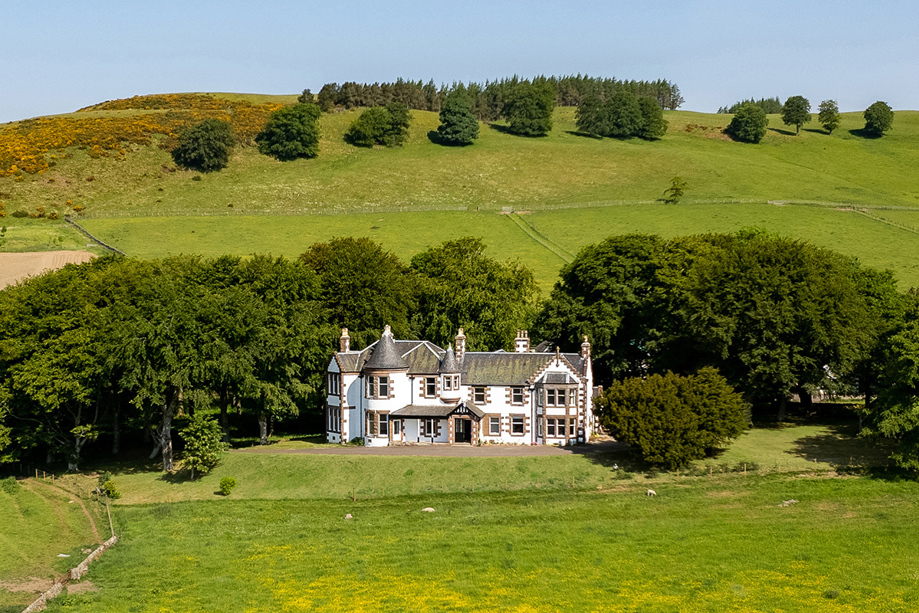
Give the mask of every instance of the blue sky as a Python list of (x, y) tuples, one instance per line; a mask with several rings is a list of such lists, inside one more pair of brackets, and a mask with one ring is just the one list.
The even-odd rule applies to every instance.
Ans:
[(325, 82), (393, 80), (399, 76), (441, 82), (481, 80), (513, 75), (580, 73), (638, 79), (665, 78), (678, 83), (686, 100), (684, 110), (711, 111), (745, 97), (805, 95), (815, 107), (822, 99), (835, 98), (842, 110), (861, 110), (880, 98), (896, 109), (919, 109), (919, 1), (836, 2), (807, 0), (760, 2), (695, 1), (691, 2), (500, 1), (438, 2), (431, 0), (289, 2), (269, 1), (157, 0), (153, 2), (47, 0), (43, 2), (7, 2), (0, 17), (0, 122), (73, 110), (97, 102), (139, 94), (194, 91), (296, 93), (307, 87), (317, 91)]

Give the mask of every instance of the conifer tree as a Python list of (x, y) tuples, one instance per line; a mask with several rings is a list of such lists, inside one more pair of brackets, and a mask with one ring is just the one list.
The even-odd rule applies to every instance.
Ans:
[(459, 89), (449, 94), (443, 104), (440, 114), (441, 123), (437, 130), (438, 139), (440, 143), (447, 145), (464, 146), (472, 144), (478, 136), (479, 130), (479, 124), (477, 119), (471, 111), (469, 98)]

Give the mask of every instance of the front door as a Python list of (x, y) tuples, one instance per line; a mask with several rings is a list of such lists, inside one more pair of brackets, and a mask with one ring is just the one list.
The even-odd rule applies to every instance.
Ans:
[(455, 418), (454, 422), (455, 424), (455, 443), (471, 443), (471, 424), (469, 419), (463, 418)]

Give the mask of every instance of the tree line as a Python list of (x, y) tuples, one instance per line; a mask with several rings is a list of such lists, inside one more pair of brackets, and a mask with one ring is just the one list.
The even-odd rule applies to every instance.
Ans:
[(178, 414), (215, 413), (227, 437), (230, 414), (248, 416), (262, 443), (267, 441), (269, 421), (291, 419), (304, 412), (319, 427), (323, 405), (323, 376), (342, 327), (349, 327), (356, 348), (377, 340), (384, 325), (390, 324), (401, 338), (427, 338), (446, 344), (459, 326), (469, 330), (471, 349), (505, 345), (535, 313), (536, 287), (532, 273), (515, 263), (500, 263), (486, 256), (482, 242), (469, 238), (450, 241), (416, 255), (407, 266), (370, 239), (342, 238), (312, 245), (297, 261), (265, 256), (205, 258), (181, 257), (148, 261), (107, 257), (47, 274), (0, 291), (0, 462), (65, 458), (70, 470), (78, 469), (85, 447), (105, 439), (117, 455), (126, 440), (133, 448), (148, 440), (151, 458), (160, 455), (164, 470), (174, 469), (172, 422)]
[(505, 102), (519, 83), (548, 84), (552, 89), (556, 106), (579, 106), (585, 97), (593, 95), (607, 98), (619, 91), (628, 91), (639, 97), (654, 99), (662, 109), (676, 110), (685, 102), (677, 84), (661, 79), (651, 81), (593, 77), (579, 74), (561, 76), (541, 76), (530, 79), (522, 79), (517, 76), (483, 82), (455, 82), (438, 86), (431, 80), (427, 82), (398, 79), (394, 82), (373, 84), (350, 82), (325, 84), (316, 94), (307, 88), (299, 97), (300, 102), (316, 102), (323, 112), (360, 107), (385, 106), (395, 101), (404, 104), (410, 109), (438, 112), (451, 92), (461, 91), (470, 99), (472, 111), (480, 121), (494, 121), (501, 117)]
[[(817, 390), (827, 390), (843, 395), (862, 395), (866, 401), (858, 413), (866, 435), (893, 439), (898, 445), (894, 458), (903, 466), (919, 469), (919, 415), (914, 410), (919, 397), (919, 291), (899, 292), (891, 273), (863, 266), (855, 259), (803, 242), (752, 229), (730, 235), (714, 234), (668, 239), (646, 235), (617, 236), (584, 248), (572, 263), (562, 269), (560, 279), (536, 318), (535, 336), (553, 341), (566, 350), (576, 350), (585, 334), (590, 336), (598, 381), (605, 384), (674, 373), (687, 377), (713, 367), (760, 414), (784, 420), (788, 398), (795, 393), (806, 407)], [(614, 386), (618, 398), (627, 392)], [(617, 423), (608, 413), (605, 423)]]

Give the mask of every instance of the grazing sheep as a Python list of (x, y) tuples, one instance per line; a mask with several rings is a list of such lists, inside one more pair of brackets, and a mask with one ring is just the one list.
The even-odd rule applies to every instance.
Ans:
[(655, 496), (657, 495), (655, 491), (651, 489), (648, 489), (646, 495), (649, 496)]
[(346, 520), (350, 520), (354, 517), (351, 516), (353, 515), (349, 513), (345, 515), (344, 519)]

